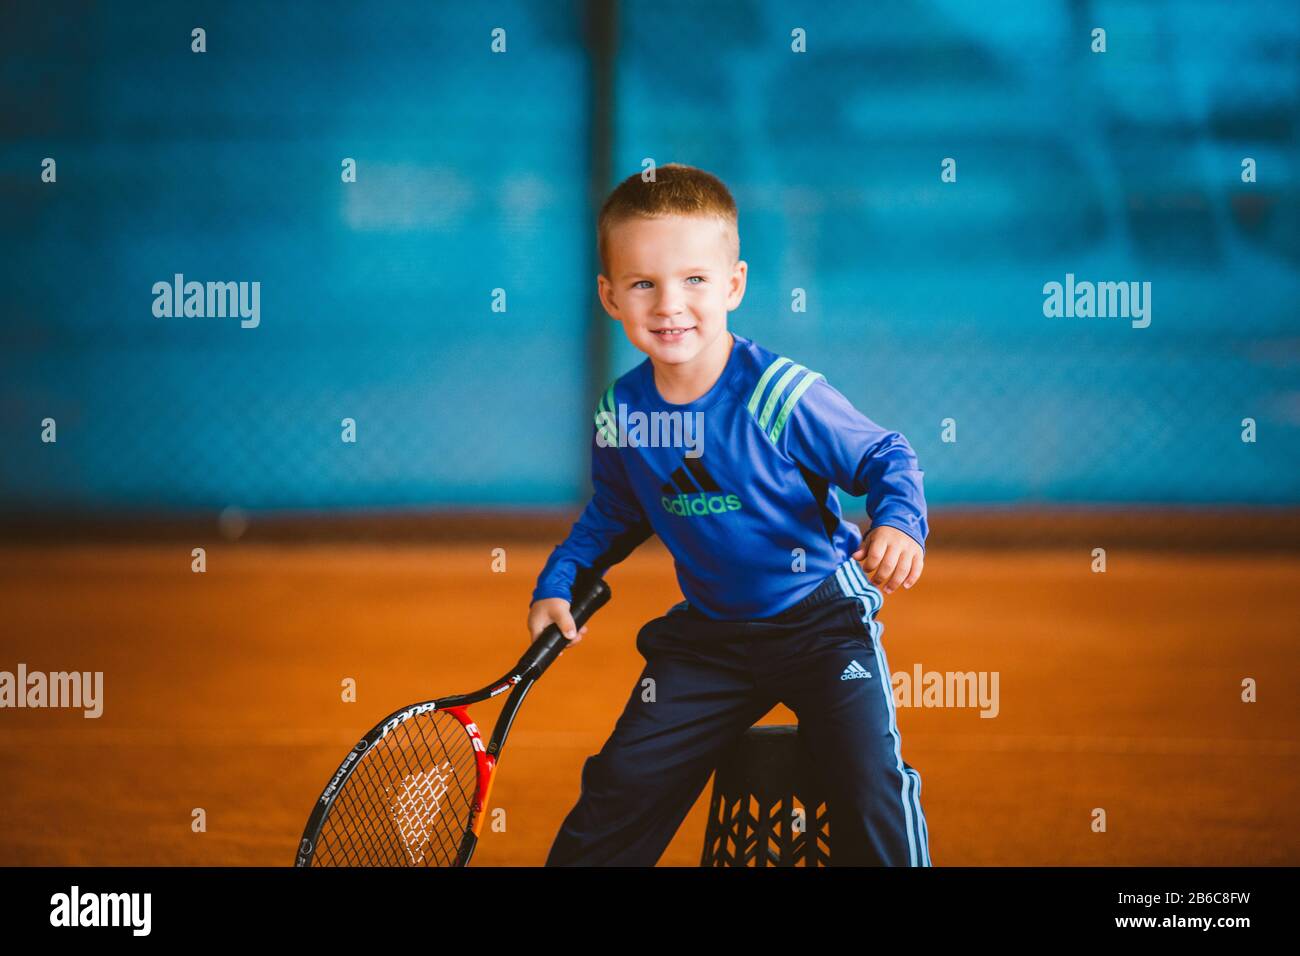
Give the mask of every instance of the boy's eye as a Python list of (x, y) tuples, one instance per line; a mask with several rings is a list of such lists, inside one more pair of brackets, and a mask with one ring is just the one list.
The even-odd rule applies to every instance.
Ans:
[[(652, 284), (649, 280), (639, 280), (633, 284), (632, 288), (639, 288), (645, 286), (647, 287)], [(688, 278), (688, 282), (697, 278), (701, 283), (707, 281), (704, 277), (696, 275)]]

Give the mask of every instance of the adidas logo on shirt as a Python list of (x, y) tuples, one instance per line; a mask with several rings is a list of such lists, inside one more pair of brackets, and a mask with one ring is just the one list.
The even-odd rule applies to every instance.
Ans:
[[(737, 495), (723, 493), (700, 459), (687, 457), (683, 465), (672, 473), (669, 481), (662, 486), (661, 505), (668, 513), (683, 517), (706, 516), (741, 510), (742, 504)], [(674, 492), (680, 492), (671, 498)]]
[(840, 678), (841, 680), (866, 679), (871, 677), (871, 673), (861, 666), (856, 660), (852, 660), (842, 673)]

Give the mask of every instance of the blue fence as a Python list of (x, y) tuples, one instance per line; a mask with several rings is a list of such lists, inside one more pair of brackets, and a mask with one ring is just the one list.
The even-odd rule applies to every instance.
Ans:
[[(573, 505), (583, 495), (591, 407), (584, 348), (595, 293), (589, 159), (593, 76), (583, 4), (150, 4), (11, 5), (0, 40), (0, 450), (4, 510)], [(1294, 4), (1144, 3), (1103, 4), (622, 2), (614, 84), (615, 178), (638, 171), (644, 158), (697, 164), (723, 177), (737, 198), (750, 287), (731, 327), (824, 374), (871, 418), (904, 432), (919, 452), (931, 503), (1170, 502), (1300, 502), (1300, 12)], [(1150, 283), (1149, 320), (1045, 316), (1044, 285), (1073, 281)], [(157, 315), (155, 287), (185, 281), (259, 283), (258, 318)], [(616, 373), (642, 359), (612, 326)], [(193, 28), (205, 29), (206, 53), (192, 52)], [(41, 181), (45, 158), (55, 159), (56, 182)], [(1242, 442), (1243, 419), (1253, 419), (1257, 440)], [(356, 442), (341, 441), (345, 418), (355, 422)], [(344, 182), (344, 159), (356, 160), (356, 182)]]

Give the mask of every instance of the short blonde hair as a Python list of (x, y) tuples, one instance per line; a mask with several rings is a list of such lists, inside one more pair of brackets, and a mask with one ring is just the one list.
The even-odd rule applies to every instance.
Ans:
[(733, 265), (739, 258), (738, 212), (733, 197), (721, 179), (703, 170), (677, 162), (655, 167), (655, 181), (643, 181), (641, 173), (635, 173), (621, 182), (606, 199), (600, 211), (597, 224), (598, 252), (603, 273), (610, 278), (608, 236), (612, 226), (637, 217), (650, 218), (672, 215), (697, 216), (717, 219), (728, 231), (729, 251)]

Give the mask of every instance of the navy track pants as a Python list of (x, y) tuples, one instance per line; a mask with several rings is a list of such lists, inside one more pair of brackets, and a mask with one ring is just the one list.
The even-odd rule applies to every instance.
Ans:
[(807, 597), (783, 613), (763, 620), (724, 622), (709, 619), (683, 602), (641, 628), (636, 647), (647, 663), (609, 739), (583, 766), (581, 796), (563, 823), (546, 860), (546, 866), (654, 866), (704, 788), (721, 752), (780, 702), (794, 711), (828, 787), (832, 865), (931, 866), (926, 822), (920, 804), (921, 781), (918, 772), (903, 760), (889, 671), (881, 638), (884, 626), (873, 618), (883, 599), (851, 558)]

